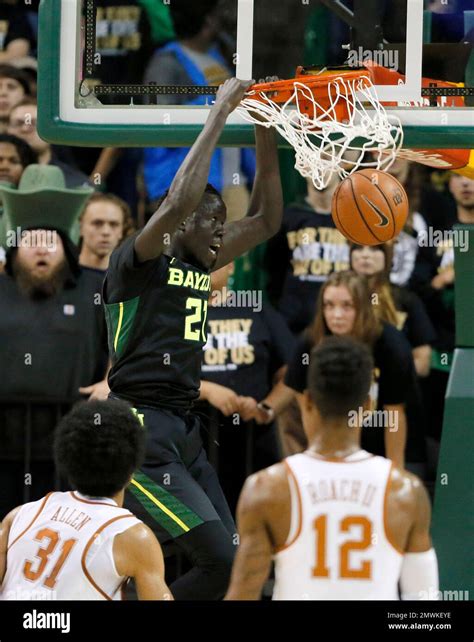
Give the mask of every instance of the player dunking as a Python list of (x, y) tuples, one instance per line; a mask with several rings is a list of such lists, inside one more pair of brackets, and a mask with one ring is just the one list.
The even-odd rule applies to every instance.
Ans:
[(429, 536), (430, 504), (426, 491), (418, 478), (393, 466), (391, 461), (360, 449), (360, 429), (348, 426), (348, 412), (362, 407), (368, 396), (373, 366), (371, 357), (366, 347), (348, 338), (332, 337), (323, 341), (311, 354), (307, 390), (305, 394), (305, 428), (310, 446), (306, 452), (294, 456), (249, 478), (242, 492), (238, 509), (238, 524), (241, 542), (236, 558), (230, 587), (226, 599), (259, 599), (270, 570), (272, 556), (275, 561), (275, 583), (273, 599), (288, 600), (398, 600), (398, 584), (403, 599), (432, 599), (438, 589), (437, 559)]
[(226, 81), (220, 88), (206, 124), (187, 156), (155, 213), (143, 230), (129, 239), (113, 253), (104, 286), (104, 293), (112, 367), (109, 377), (111, 395), (131, 402), (143, 423), (148, 436), (145, 463), (135, 475), (126, 497), (126, 505), (153, 527), (161, 542), (173, 539), (184, 551), (194, 566), (170, 587), (176, 599), (218, 599), (223, 597), (228, 584), (236, 544), (233, 540), (235, 526), (214, 470), (208, 462), (201, 442), (198, 419), (190, 410), (199, 395), (202, 349), (206, 341), (206, 317), (210, 286), (210, 273), (274, 235), (281, 223), (283, 205), (275, 133), (261, 126), (256, 127), (257, 172), (247, 215), (243, 220), (226, 224), (226, 208), (219, 193), (207, 183), (212, 155), (229, 114), (236, 108), (251, 83), (233, 79)]
[(60, 423), (55, 434), (55, 454), (57, 466), (76, 490), (72, 492), (52, 492), (43, 498), (16, 508), (6, 516), (0, 528), (0, 600), (31, 600), (46, 599), (69, 600), (121, 600), (121, 589), (130, 577), (134, 578), (139, 600), (173, 599), (164, 581), (164, 566), (161, 548), (152, 531), (129, 511), (123, 508), (124, 489), (143, 456), (145, 435), (127, 403), (109, 400), (86, 402), (78, 405)]

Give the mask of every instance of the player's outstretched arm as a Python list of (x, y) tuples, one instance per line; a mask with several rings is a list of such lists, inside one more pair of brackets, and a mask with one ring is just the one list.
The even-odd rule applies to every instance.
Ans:
[(116, 536), (113, 548), (114, 559), (117, 571), (122, 576), (134, 578), (139, 600), (174, 600), (170, 591), (165, 582), (164, 575), (164, 560), (160, 544), (149, 527), (141, 523)]
[(265, 583), (270, 573), (273, 550), (271, 538), (265, 519), (266, 502), (269, 492), (267, 474), (265, 470), (248, 478), (241, 493), (237, 510), (237, 521), (240, 543), (233, 566), (230, 586), (225, 597), (226, 600), (259, 600)]
[(176, 175), (170, 187), (168, 195), (142, 231), (135, 240), (135, 252), (140, 262), (155, 258), (162, 253), (167, 235), (172, 235), (177, 229), (179, 225), (195, 211), (201, 200), (208, 180), (211, 158), (228, 116), (238, 105), (246, 91), (255, 81), (242, 81), (232, 77), (224, 83), (218, 90), (215, 103), (211, 110), (205, 126), (186, 157)]
[(283, 199), (276, 138), (276, 131), (272, 128), (268, 128), (259, 125), (255, 127), (256, 143), (256, 175), (247, 216), (242, 219), (226, 225), (223, 243), (214, 270), (219, 269), (244, 253), (275, 235), (278, 231), (281, 225), (283, 213)]
[(7, 555), (9, 535), (11, 526), (16, 515), (20, 507), (17, 507), (6, 515), (4, 519), (0, 524), (0, 584), (2, 583), (5, 575), (6, 569)]

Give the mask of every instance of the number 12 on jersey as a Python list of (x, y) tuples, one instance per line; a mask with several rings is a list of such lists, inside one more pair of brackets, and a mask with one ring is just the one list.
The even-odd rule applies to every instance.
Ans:
[[(343, 579), (372, 579), (372, 562), (368, 560), (363, 560), (358, 568), (354, 568), (350, 562), (350, 552), (356, 550), (365, 550), (372, 545), (372, 522), (364, 516), (347, 516), (339, 522), (339, 533), (348, 532), (352, 535), (354, 527), (360, 538), (348, 540), (340, 546), (338, 553), (339, 561), (338, 578)], [(312, 570), (312, 576), (319, 578), (329, 578), (332, 574), (331, 570), (327, 565), (327, 524), (328, 516), (324, 514), (316, 518), (313, 523), (316, 534), (316, 563)]]
[(193, 341), (202, 341), (206, 342), (207, 338), (206, 327), (208, 302), (198, 298), (190, 297), (186, 301), (186, 310), (190, 310), (193, 312), (186, 315), (185, 324), (185, 329), (184, 338)]

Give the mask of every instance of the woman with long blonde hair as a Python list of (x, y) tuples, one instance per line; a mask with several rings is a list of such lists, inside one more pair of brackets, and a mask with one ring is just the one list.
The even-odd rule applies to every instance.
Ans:
[[(410, 347), (404, 336), (394, 326), (379, 319), (372, 304), (370, 290), (366, 279), (352, 271), (332, 273), (322, 286), (319, 295), (316, 315), (312, 324), (300, 338), (286, 375), (285, 382), (299, 397), (306, 388), (306, 379), (311, 349), (327, 335), (350, 336), (366, 344), (371, 350), (374, 360), (373, 380), (370, 392), (370, 412), (365, 408), (358, 409), (363, 417), (362, 438), (363, 448), (375, 454), (384, 454), (398, 466), (403, 467), (407, 429), (405, 407), (411, 387), (416, 378)], [(348, 426), (352, 425), (348, 416)]]

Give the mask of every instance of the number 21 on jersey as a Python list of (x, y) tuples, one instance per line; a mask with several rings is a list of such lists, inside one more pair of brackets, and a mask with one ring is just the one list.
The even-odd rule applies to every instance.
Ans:
[(312, 569), (312, 576), (319, 578), (330, 578), (336, 571), (338, 579), (365, 579), (370, 580), (372, 576), (372, 561), (363, 559), (356, 568), (351, 559), (351, 551), (360, 551), (368, 549), (372, 543), (372, 522), (364, 516), (348, 516), (339, 521), (339, 533), (355, 534), (356, 538), (345, 541), (339, 548), (338, 552), (339, 564), (339, 569), (330, 569), (327, 565), (327, 535), (328, 515), (324, 514), (316, 518), (312, 524), (316, 532), (316, 563)]
[(192, 297), (188, 297), (186, 301), (186, 310), (191, 312), (187, 314), (185, 321), (185, 328), (184, 337), (186, 340), (206, 342), (207, 338), (206, 328), (207, 316), (207, 310), (208, 302), (198, 298)]

